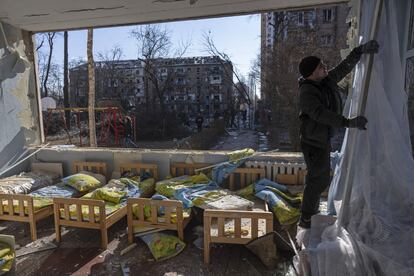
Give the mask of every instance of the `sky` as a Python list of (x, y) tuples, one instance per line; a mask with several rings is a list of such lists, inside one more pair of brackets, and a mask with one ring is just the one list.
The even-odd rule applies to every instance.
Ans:
[[(202, 46), (202, 37), (203, 33), (210, 32), (216, 46), (219, 51), (224, 52), (230, 57), (234, 65), (243, 76), (247, 76), (253, 61), (259, 53), (260, 49), (260, 15), (256, 15), (225, 17), (221, 18), (173, 22), (161, 24), (171, 31), (173, 48), (178, 46), (181, 41), (191, 41), (191, 45), (184, 56), (200, 56), (207, 55)], [(116, 45), (120, 46), (123, 51), (123, 55), (122, 59), (133, 59), (137, 58), (138, 49), (135, 40), (131, 36), (129, 32), (137, 26), (130, 26), (126, 27), (100, 28), (94, 30), (94, 56), (96, 59), (98, 53), (106, 53)], [(69, 32), (69, 60), (80, 58), (86, 59), (87, 30)], [(59, 64), (63, 64), (63, 34), (56, 38), (53, 58), (55, 63)]]

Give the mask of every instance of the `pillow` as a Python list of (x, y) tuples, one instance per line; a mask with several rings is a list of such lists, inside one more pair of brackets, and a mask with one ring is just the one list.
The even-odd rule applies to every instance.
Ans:
[(101, 186), (105, 185), (107, 183), (106, 181), (106, 177), (104, 175), (97, 173), (95, 173), (87, 171), (81, 171), (78, 173), (85, 174), (91, 176), (95, 178), (101, 182)]
[(15, 253), (13, 247), (8, 244), (1, 242), (0, 245), (0, 272), (1, 274), (6, 273), (13, 269), (13, 265), (15, 260)]
[(199, 173), (199, 174), (191, 176), (191, 179), (194, 184), (202, 183), (206, 183), (210, 181), (210, 180), (205, 174), (201, 173)]
[(94, 199), (105, 200), (103, 201), (110, 202), (116, 204), (118, 204), (121, 200), (126, 194), (126, 192), (113, 190), (112, 189), (104, 188), (99, 188), (93, 192), (92, 197)]
[(148, 246), (152, 254), (157, 261), (165, 260), (173, 257), (177, 255), (182, 251), (183, 251), (185, 247), (185, 243), (183, 242), (176, 236), (162, 233), (151, 233), (153, 234), (148, 234), (140, 237)]
[(74, 188), (80, 192), (87, 192), (95, 189), (101, 186), (101, 182), (99, 180), (92, 176), (85, 174), (79, 173), (63, 178), (62, 180), (65, 184), (70, 186)]
[(139, 188), (141, 193), (141, 197), (148, 198), (152, 196), (154, 194), (155, 190), (155, 182), (154, 178), (149, 178), (140, 182), (139, 183)]
[(105, 188), (111, 189), (119, 191), (124, 190), (127, 185), (127, 183), (122, 182), (122, 179), (111, 179), (105, 186)]
[(255, 184), (252, 184), (248, 186), (237, 191), (236, 190), (236, 195), (237, 195), (244, 198), (249, 199), (253, 199), (255, 198), (254, 193), (255, 195)]

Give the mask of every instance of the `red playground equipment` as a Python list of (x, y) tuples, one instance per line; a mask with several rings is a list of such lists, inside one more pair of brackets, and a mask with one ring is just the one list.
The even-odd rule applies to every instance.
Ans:
[[(127, 146), (127, 140), (132, 141), (136, 141), (136, 121), (135, 116), (126, 116), (116, 107), (100, 107), (95, 109), (95, 118), (99, 118), (96, 125), (97, 129), (98, 146), (109, 147), (123, 147)], [(52, 113), (60, 112), (60, 118), (62, 121), (64, 129), (68, 137), (70, 144), (72, 141), (65, 117), (65, 111), (69, 111), (76, 115), (76, 124), (79, 130), (79, 146), (83, 146), (82, 137), (83, 135), (81, 123), (82, 119), (81, 113), (88, 113), (88, 108), (56, 108), (48, 110), (47, 118), (45, 124), (45, 139), (47, 139), (47, 133), (51, 118)], [(87, 123), (87, 118), (83, 120)]]

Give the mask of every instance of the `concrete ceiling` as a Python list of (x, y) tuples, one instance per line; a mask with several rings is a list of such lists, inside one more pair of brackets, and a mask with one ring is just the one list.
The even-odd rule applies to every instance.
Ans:
[(280, 9), (294, 8), (324, 4), (343, 2), (348, 2), (343, 0), (0, 0), (0, 20), (25, 30), (37, 32), (48, 31), (57, 31), (73, 29), (81, 29), (89, 27), (102, 27), (178, 20), (243, 14)]

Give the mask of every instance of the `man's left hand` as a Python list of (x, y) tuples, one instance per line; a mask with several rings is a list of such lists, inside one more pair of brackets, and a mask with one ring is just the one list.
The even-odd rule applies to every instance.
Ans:
[(379, 45), (377, 41), (375, 40), (371, 40), (363, 44), (358, 47), (360, 49), (361, 53), (365, 54), (378, 53), (379, 47)]

